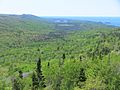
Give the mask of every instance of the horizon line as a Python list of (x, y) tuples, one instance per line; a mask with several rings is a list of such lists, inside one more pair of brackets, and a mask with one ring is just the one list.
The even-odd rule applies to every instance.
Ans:
[(1, 13), (3, 14), (0, 13), (0, 15), (30, 15), (40, 17), (120, 17), (120, 16), (105, 16), (107, 15), (104, 16), (100, 15), (102, 16), (98, 16), (96, 15), (97, 16), (91, 15), (41, 15), (29, 14), (30, 13), (26, 14), (28, 13), (18, 14), (8, 14), (10, 13), (5, 14)]

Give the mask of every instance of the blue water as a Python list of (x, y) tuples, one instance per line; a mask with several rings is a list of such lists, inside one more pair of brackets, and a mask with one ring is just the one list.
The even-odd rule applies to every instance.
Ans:
[(59, 18), (67, 19), (78, 20), (87, 21), (100, 22), (108, 25), (119, 26), (120, 28), (120, 17), (82, 17), (76, 16), (78, 17), (74, 16), (64, 16), (66, 17), (62, 16), (51, 16), (53, 17), (49, 16), (51, 17), (44, 17), (47, 18), (57, 18), (61, 19)]
[(120, 17), (68, 17), (66, 18), (77, 20), (81, 20), (88, 21), (101, 22), (105, 24), (110, 25), (119, 26), (120, 28)]

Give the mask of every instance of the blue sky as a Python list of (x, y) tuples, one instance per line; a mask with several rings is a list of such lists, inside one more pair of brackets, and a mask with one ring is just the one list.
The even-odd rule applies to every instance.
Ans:
[(41, 16), (120, 16), (120, 0), (0, 0), (0, 14), (31, 14)]

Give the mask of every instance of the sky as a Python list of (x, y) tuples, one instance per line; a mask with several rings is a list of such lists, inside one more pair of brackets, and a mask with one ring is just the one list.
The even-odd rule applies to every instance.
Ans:
[(120, 17), (120, 0), (0, 0), (0, 14), (31, 14), (39, 16), (108, 16), (112, 17), (111, 16), (115, 17), (118, 16)]

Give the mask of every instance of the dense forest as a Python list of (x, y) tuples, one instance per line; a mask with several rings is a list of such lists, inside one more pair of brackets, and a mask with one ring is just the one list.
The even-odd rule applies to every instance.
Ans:
[(32, 15), (28, 15), (24, 14), (22, 15), (0, 15), (0, 90), (120, 90), (120, 28), (118, 27), (107, 25), (101, 23), (86, 21), (74, 20), (62, 18), (49, 18), (39, 17)]

